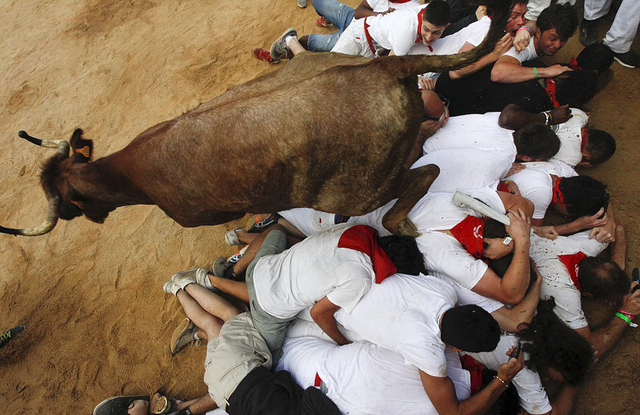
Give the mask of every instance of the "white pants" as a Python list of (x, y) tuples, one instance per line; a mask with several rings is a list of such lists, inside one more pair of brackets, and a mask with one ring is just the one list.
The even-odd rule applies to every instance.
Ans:
[[(614, 21), (610, 29), (605, 36), (603, 43), (609, 47), (616, 53), (625, 53), (630, 51), (631, 45), (636, 35), (640, 21), (640, 0), (623, 0), (617, 13)], [(584, 18), (588, 20), (594, 20), (606, 15), (609, 11), (611, 4), (611, 0), (584, 0)]]
[[(539, 15), (545, 8), (549, 7), (551, 0), (529, 0), (527, 4), (527, 12), (525, 16), (527, 20), (532, 20), (536, 21)], [(560, 4), (564, 4), (568, 3), (574, 5), (577, 0), (558, 0), (557, 3)]]

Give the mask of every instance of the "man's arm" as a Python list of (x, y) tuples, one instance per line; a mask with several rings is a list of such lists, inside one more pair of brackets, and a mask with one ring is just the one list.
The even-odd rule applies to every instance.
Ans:
[(499, 278), (492, 270), (488, 269), (478, 283), (471, 290), (486, 297), (495, 299), (509, 305), (516, 305), (522, 301), (529, 285), (530, 277), (529, 248), (530, 249), (530, 220), (520, 208), (517, 213), (509, 211), (508, 215), (511, 221), (511, 225), (507, 227), (507, 231), (511, 236), (515, 245), (512, 262), (502, 278)]
[(370, 16), (375, 16), (381, 14), (387, 14), (396, 10), (391, 8), (384, 12), (374, 12), (372, 8), (366, 0), (362, 0), (362, 1), (357, 7), (354, 12), (354, 17), (357, 19), (364, 18)]
[(546, 67), (538, 67), (534, 68), (521, 66), (520, 61), (512, 56), (504, 55), (498, 59), (491, 72), (491, 79), (493, 82), (508, 83), (516, 83), (539, 78), (547, 78), (554, 77), (568, 71), (573, 70), (569, 67), (557, 64)]
[(339, 345), (343, 345), (351, 343), (340, 331), (337, 325), (334, 315), (340, 308), (340, 307), (334, 304), (325, 296), (314, 305), (310, 311), (311, 317), (325, 333)]
[[(516, 130), (533, 122), (536, 122), (545, 124), (547, 120), (547, 117), (544, 112), (540, 113), (533, 113), (524, 110), (515, 104), (509, 104), (501, 111), (498, 122), (500, 127), (513, 130)], [(570, 119), (572, 115), (568, 105), (564, 105), (559, 107), (555, 108), (550, 111), (549, 124), (554, 125), (563, 123)]]
[(535, 313), (539, 301), (542, 282), (542, 277), (539, 273), (538, 269), (534, 266), (537, 278), (532, 285), (522, 301), (517, 305), (511, 308), (503, 307), (491, 313), (499, 324), (501, 329), (511, 332), (516, 333), (520, 330), (521, 323), (530, 323)]
[[(579, 387), (570, 385), (566, 383), (563, 383), (560, 389), (555, 396), (551, 403), (552, 407), (551, 411), (541, 415), (568, 415), (573, 413), (573, 407), (575, 403), (579, 389)], [(521, 413), (524, 415), (532, 415), (522, 409)]]
[(439, 414), (447, 414), (472, 415), (485, 413), (497, 399), (507, 388), (514, 376), (521, 370), (524, 365), (524, 355), (522, 352), (518, 359), (513, 358), (506, 364), (501, 365), (498, 369), (498, 376), (502, 381), (495, 377), (484, 389), (462, 402), (458, 401), (453, 383), (449, 377), (439, 377), (431, 376), (420, 370), (420, 377), (424, 388), (431, 402)]
[[(505, 34), (500, 41), (497, 42), (493, 51), (481, 58), (481, 59), (470, 65), (455, 71), (450, 71), (449, 75), (452, 80), (463, 78), (470, 75), (495, 62), (512, 47), (512, 42), (513, 38), (508, 34)], [(461, 53), (474, 49), (476, 47), (470, 43), (466, 42), (458, 52)]]
[[(615, 315), (607, 325), (592, 332), (588, 327), (581, 328), (576, 330), (577, 332), (588, 340), (594, 350), (594, 354), (596, 361), (610, 350), (624, 332), (625, 328), (629, 326), (627, 322)], [(634, 282), (632, 284), (630, 293), (623, 298), (622, 306), (622, 310), (634, 315), (640, 314), (640, 290), (633, 290), (639, 285)]]

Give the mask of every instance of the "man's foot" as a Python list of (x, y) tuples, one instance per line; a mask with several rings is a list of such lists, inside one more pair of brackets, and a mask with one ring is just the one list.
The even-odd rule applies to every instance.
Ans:
[(256, 215), (254, 222), (251, 226), (247, 231), (249, 233), (259, 233), (272, 225), (277, 223), (281, 216), (277, 213), (270, 213), (272, 214), (260, 215)]
[(306, 8), (308, 4), (308, 0), (297, 0), (297, 3), (298, 7), (302, 8)]
[(233, 268), (234, 264), (227, 261), (221, 257), (214, 261), (212, 267), (213, 275), (217, 277), (231, 280), (235, 281), (239, 281), (239, 277), (234, 273)]
[(197, 268), (179, 272), (172, 276), (172, 282), (177, 286), (183, 290), (188, 284), (197, 283), (198, 276), (204, 275), (205, 277), (208, 272), (205, 268)]
[(621, 65), (628, 68), (635, 68), (640, 67), (640, 56), (632, 51), (624, 53), (614, 53), (614, 59)]
[(226, 241), (228, 245), (233, 246), (241, 245), (245, 245), (245, 243), (240, 241), (239, 238), (238, 231), (245, 232), (243, 229), (240, 228), (227, 232), (225, 235), (225, 241)]
[(178, 326), (174, 331), (172, 335), (171, 340), (170, 346), (171, 354), (174, 355), (180, 351), (185, 346), (193, 344), (200, 345), (200, 340), (196, 336), (198, 329), (189, 318), (185, 318)]
[(253, 54), (256, 59), (266, 62), (270, 64), (277, 63), (279, 63), (279, 61), (275, 61), (271, 56), (268, 50), (267, 50), (263, 48), (257, 48), (253, 50)]
[(287, 37), (294, 36), (292, 37), (297, 37), (297, 33), (295, 28), (288, 28), (271, 46), (269, 53), (274, 61), (279, 61), (281, 58), (286, 57), (288, 49), (286, 42)]
[(333, 26), (334, 25), (323, 16), (321, 16), (316, 19), (316, 25), (320, 27), (328, 28)]
[(138, 395), (134, 396), (117, 396), (111, 397), (106, 399), (100, 403), (94, 408), (93, 415), (109, 415), (122, 413), (126, 413), (131, 403), (138, 400), (143, 400), (148, 402), (150, 398), (146, 395)]
[(178, 286), (172, 281), (167, 281), (169, 282), (164, 283), (162, 288), (165, 292), (170, 294), (177, 295), (177, 293), (181, 288)]
[(1, 334), (0, 335), (0, 348), (2, 347), (24, 330), (26, 328), (22, 325), (18, 325), (18, 326), (12, 328), (5, 331)]
[(579, 39), (583, 46), (589, 46), (598, 43), (597, 20), (590, 21), (590, 20), (583, 19), (580, 26), (580, 32)]

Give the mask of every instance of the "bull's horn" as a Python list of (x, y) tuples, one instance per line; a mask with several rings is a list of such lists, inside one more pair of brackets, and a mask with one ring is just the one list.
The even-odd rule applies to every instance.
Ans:
[(21, 229), (8, 228), (0, 226), (0, 233), (4, 233), (13, 235), (32, 236), (37, 236), (45, 234), (51, 231), (55, 226), (58, 220), (58, 209), (60, 202), (59, 197), (54, 197), (49, 200), (49, 206), (47, 216), (43, 223), (37, 227)]
[(65, 140), (44, 140), (32, 137), (25, 131), (22, 130), (18, 132), (19, 137), (39, 146), (50, 148), (57, 148), (59, 154), (67, 154), (70, 146), (69, 142)]

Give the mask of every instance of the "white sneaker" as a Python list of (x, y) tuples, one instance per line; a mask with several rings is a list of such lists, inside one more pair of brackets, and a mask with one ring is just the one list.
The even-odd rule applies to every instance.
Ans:
[(297, 3), (298, 7), (302, 8), (306, 8), (308, 4), (308, 0), (297, 0)]
[(181, 288), (172, 282), (174, 281), (167, 281), (162, 287), (165, 292), (170, 294), (177, 295), (177, 293), (180, 289)]
[(172, 282), (181, 289), (183, 289), (189, 284), (193, 283), (197, 283), (198, 275), (204, 274), (206, 276), (208, 271), (203, 268), (198, 268), (194, 269), (183, 271), (177, 273), (172, 276)]

